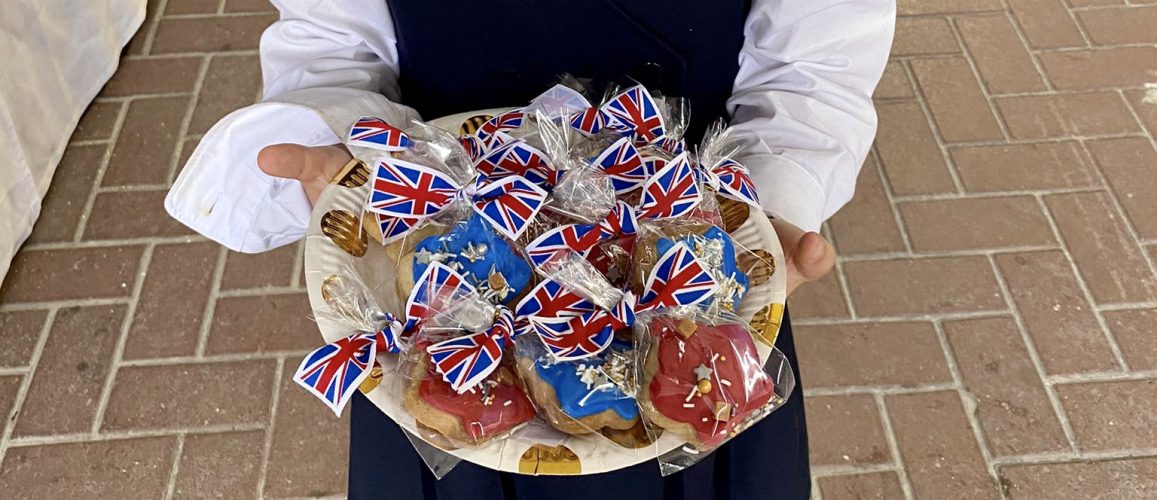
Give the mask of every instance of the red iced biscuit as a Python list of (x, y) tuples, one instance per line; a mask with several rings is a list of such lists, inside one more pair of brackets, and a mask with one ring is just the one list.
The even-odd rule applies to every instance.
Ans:
[[(422, 426), (435, 430), (454, 443), (479, 446), (496, 437), (503, 435), (535, 417), (535, 410), (509, 366), (503, 365), (471, 391), (459, 394), (435, 371), (427, 356), (422, 355), (413, 368), (414, 378), (407, 389), (403, 405)], [(420, 342), (414, 347), (424, 354), (427, 343)]]
[(708, 449), (717, 446), (752, 423), (751, 418), (767, 410), (774, 396), (774, 383), (763, 370), (751, 334), (739, 324), (702, 325), (692, 321), (660, 316), (652, 319), (648, 324), (651, 344), (646, 360), (643, 384), (638, 399), (642, 409), (651, 422), (682, 437), (698, 449)]

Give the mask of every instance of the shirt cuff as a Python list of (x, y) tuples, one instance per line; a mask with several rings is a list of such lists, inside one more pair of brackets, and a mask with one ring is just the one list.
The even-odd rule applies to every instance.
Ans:
[(270, 101), (253, 105), (234, 112), (217, 123), (202, 139), (166, 197), (165, 208), (171, 216), (201, 234), (235, 251), (256, 253), (296, 242), (305, 235), (311, 212), (311, 206), (299, 181), (269, 176), (260, 170), (255, 159), (264, 146), (281, 143), (319, 146), (339, 143), (355, 120), (361, 115), (376, 115), (394, 123), (405, 123), (419, 116), (411, 109), (391, 102), (376, 93), (346, 88), (318, 88), (288, 93)]
[(824, 207), (826, 196), (819, 182), (813, 174), (794, 161), (773, 153), (757, 153), (739, 160), (749, 168), (752, 180), (758, 190), (762, 208), (769, 214), (789, 222), (807, 231), (818, 231), (824, 220)]

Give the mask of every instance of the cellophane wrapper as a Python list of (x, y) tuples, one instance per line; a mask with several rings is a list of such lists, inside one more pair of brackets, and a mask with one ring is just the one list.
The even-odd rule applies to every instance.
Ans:
[[(418, 432), (431, 447), (415, 447), (427, 463), (442, 464), (455, 459), (445, 456), (444, 450), (480, 447), (497, 440), (512, 436), (535, 417), (534, 408), (517, 378), (513, 364), (513, 356), (503, 355), (498, 367), (478, 383), (459, 394), (437, 370), (426, 348), (441, 341), (485, 331), (493, 325), (497, 307), (475, 294), (443, 300), (436, 311), (422, 322), (413, 336), (412, 347), (400, 358), (399, 369), (403, 375), (394, 389), (394, 396), (402, 399), (404, 408), (416, 420)], [(514, 347), (506, 345), (506, 353)]]
[(773, 349), (766, 363), (761, 363), (756, 345), (757, 340), (743, 320), (731, 314), (710, 315), (698, 309), (688, 309), (640, 316), (635, 326), (636, 347), (640, 360), (637, 364), (639, 387), (637, 398), (647, 429), (656, 441), (663, 433), (670, 433), (687, 442), (659, 456), (658, 461), (664, 476), (691, 466), (783, 405), (794, 388), (795, 378), (783, 354)]
[[(329, 308), (315, 310), (316, 319), (333, 321), (348, 326), (350, 335), (360, 332), (375, 332), (390, 327), (386, 313), (373, 298), (377, 293), (361, 279), (360, 274), (349, 265), (345, 265), (342, 270), (326, 281), (323, 287), (323, 298)], [(442, 478), (459, 463), (460, 459), (429, 444), (406, 429), (402, 430), (436, 478)], [(405, 364), (399, 360), (410, 354), (414, 337), (402, 335), (395, 338), (399, 352), (377, 352), (377, 365), (371, 375), (371, 380), (396, 380), (401, 377), (389, 376), (401, 370)], [(396, 388), (384, 387), (396, 393)]]
[[(774, 263), (734, 242), (722, 228), (699, 220), (642, 225), (636, 246), (632, 278), (632, 286), (639, 294), (660, 257), (676, 244), (686, 245), (717, 284), (709, 298), (697, 304), (639, 314), (634, 327), (639, 387), (637, 398), (647, 426), (656, 440), (661, 433), (672, 433), (688, 443), (658, 457), (663, 473), (670, 474), (690, 466), (785, 403), (795, 384), (794, 374), (782, 353), (770, 345), (737, 314), (748, 290), (759, 280), (768, 278), (774, 270)], [(760, 351), (769, 352), (766, 363), (760, 363)]]
[[(654, 453), (653, 442), (642, 423), (635, 397), (637, 389), (634, 348), (630, 327), (612, 331), (608, 347), (600, 352), (577, 359), (560, 359), (549, 350), (540, 336), (532, 330), (518, 337), (517, 362), (521, 377), (542, 418), (557, 430), (574, 435), (598, 436), (606, 440), (606, 446), (616, 446), (639, 453)], [(561, 254), (543, 266), (547, 279), (564, 286), (565, 292), (573, 292), (604, 312), (613, 308), (627, 298), (623, 292), (615, 288), (588, 262), (576, 254)], [(558, 319), (574, 319), (578, 314), (557, 314)]]

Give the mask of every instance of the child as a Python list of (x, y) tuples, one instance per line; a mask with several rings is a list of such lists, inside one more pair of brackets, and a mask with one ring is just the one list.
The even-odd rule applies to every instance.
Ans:
[[(834, 260), (834, 250), (815, 230), (852, 196), (856, 175), (872, 142), (877, 121), (870, 96), (882, 72), (891, 42), (895, 12), (894, 0), (503, 0), (273, 0), (282, 17), (264, 33), (261, 45), (265, 101), (230, 114), (206, 134), (165, 201), (167, 210), (183, 223), (236, 251), (259, 252), (294, 242), (304, 235), (312, 200), (349, 158), (339, 139), (359, 115), (375, 115), (394, 122), (525, 103), (565, 73), (609, 82), (633, 78), (666, 94), (689, 99), (692, 111), (687, 140), (696, 143), (709, 122), (728, 117), (744, 149), (739, 159), (750, 168), (766, 212), (773, 214), (788, 259), (789, 289), (826, 274)], [(464, 462), (442, 480), (435, 481), (398, 427), (358, 393), (352, 402), (349, 498), (525, 499), (808, 498), (810, 490), (802, 386), (798, 386), (785, 406), (690, 469), (664, 478), (653, 463), (595, 476), (531, 477), (496, 472)], [(785, 315), (778, 343), (798, 375), (789, 320)]]

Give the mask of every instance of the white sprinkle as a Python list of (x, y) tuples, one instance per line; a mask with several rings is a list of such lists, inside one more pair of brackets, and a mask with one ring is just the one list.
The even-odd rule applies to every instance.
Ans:
[(720, 383), (725, 386), (730, 386), (732, 385), (730, 381), (726, 379), (720, 379)]
[(504, 402), (503, 406), (509, 406), (511, 405), (513, 401), (512, 400), (508, 400)]
[(683, 406), (685, 408), (693, 408), (696, 406), (692, 403), (684, 403)]
[(719, 357), (719, 353), (714, 353), (711, 359), (711, 362), (714, 363), (718, 358)]
[(702, 417), (701, 421), (704, 422), (708, 422), (709, 419), (706, 417)]
[(693, 386), (691, 391), (685, 398), (685, 402), (687, 402), (691, 400), (698, 392), (697, 386)]

